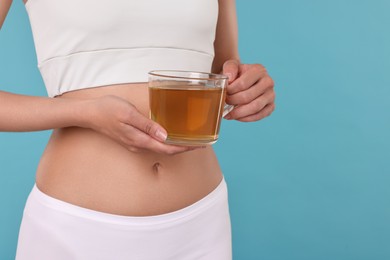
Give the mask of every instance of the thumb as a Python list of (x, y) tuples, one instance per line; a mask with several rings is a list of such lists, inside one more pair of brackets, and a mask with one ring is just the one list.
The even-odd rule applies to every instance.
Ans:
[(239, 62), (236, 60), (227, 60), (223, 65), (223, 74), (229, 78), (229, 83), (233, 82), (238, 76), (239, 68)]
[(147, 134), (156, 139), (163, 142), (167, 139), (167, 133), (165, 129), (157, 123), (141, 114), (142, 113), (133, 113), (133, 119), (131, 123), (131, 125), (142, 131)]

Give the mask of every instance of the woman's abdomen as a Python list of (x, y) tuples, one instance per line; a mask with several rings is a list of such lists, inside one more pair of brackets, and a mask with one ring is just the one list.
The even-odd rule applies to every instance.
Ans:
[[(59, 129), (54, 129), (38, 166), (36, 179), (37, 187), (49, 196), (83, 207), (113, 214), (141, 216), (162, 214), (180, 209), (197, 201), (209, 193), (220, 183), (222, 176), (217, 160), (212, 147), (205, 148), (174, 155), (164, 155), (151, 152), (133, 153), (112, 139), (91, 129), (75, 127), (68, 127)], [(86, 89), (64, 93), (60, 98), (94, 98), (107, 94), (120, 96), (135, 105), (140, 112), (147, 116), (149, 112), (148, 105), (148, 94), (146, 84), (123, 84), (117, 85)]]

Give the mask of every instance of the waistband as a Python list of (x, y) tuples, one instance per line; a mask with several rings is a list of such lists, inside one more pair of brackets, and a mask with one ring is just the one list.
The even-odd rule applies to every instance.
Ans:
[(175, 222), (191, 218), (205, 211), (217, 203), (223, 201), (227, 202), (227, 185), (224, 178), (214, 190), (198, 201), (184, 208), (168, 213), (158, 215), (146, 216), (132, 216), (118, 215), (85, 208), (54, 198), (40, 191), (35, 183), (30, 194), (28, 200), (37, 201), (42, 206), (48, 207), (51, 209), (70, 215), (96, 221), (107, 223), (125, 225), (147, 226), (151, 225), (166, 224), (170, 222)]

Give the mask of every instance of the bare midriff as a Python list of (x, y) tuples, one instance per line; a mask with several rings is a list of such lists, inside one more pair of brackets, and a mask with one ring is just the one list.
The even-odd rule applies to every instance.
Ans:
[[(222, 179), (222, 174), (216, 156), (211, 146), (174, 155), (165, 155), (149, 151), (133, 152), (109, 137), (88, 128), (74, 127), (54, 129), (37, 168), (36, 183), (40, 190), (50, 196), (75, 205), (94, 210), (114, 214), (132, 216), (146, 216), (162, 214), (178, 210), (196, 202), (216, 188)], [(75, 98), (82, 99), (95, 98), (106, 95), (115, 95), (124, 99), (135, 105), (142, 114), (149, 118), (148, 88), (146, 83), (131, 83), (89, 88), (68, 92), (54, 98)]]

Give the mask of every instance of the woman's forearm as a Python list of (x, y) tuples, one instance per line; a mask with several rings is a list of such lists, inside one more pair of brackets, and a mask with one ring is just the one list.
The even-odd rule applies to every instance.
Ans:
[(81, 99), (52, 98), (36, 96), (30, 96), (0, 91), (0, 131), (15, 132), (38, 131), (72, 126), (87, 127), (89, 112), (88, 114), (90, 100)]
[(223, 69), (223, 64), (228, 60), (235, 60), (240, 61), (238, 49), (238, 29), (236, 11), (235, 0), (219, 0), (219, 10), (218, 19), (214, 44), (215, 55), (212, 66), (212, 72), (217, 73), (221, 73)]
[(0, 31), (1, 29), (3, 24), (9, 10), (12, 3), (12, 0), (1, 0), (0, 3)]

